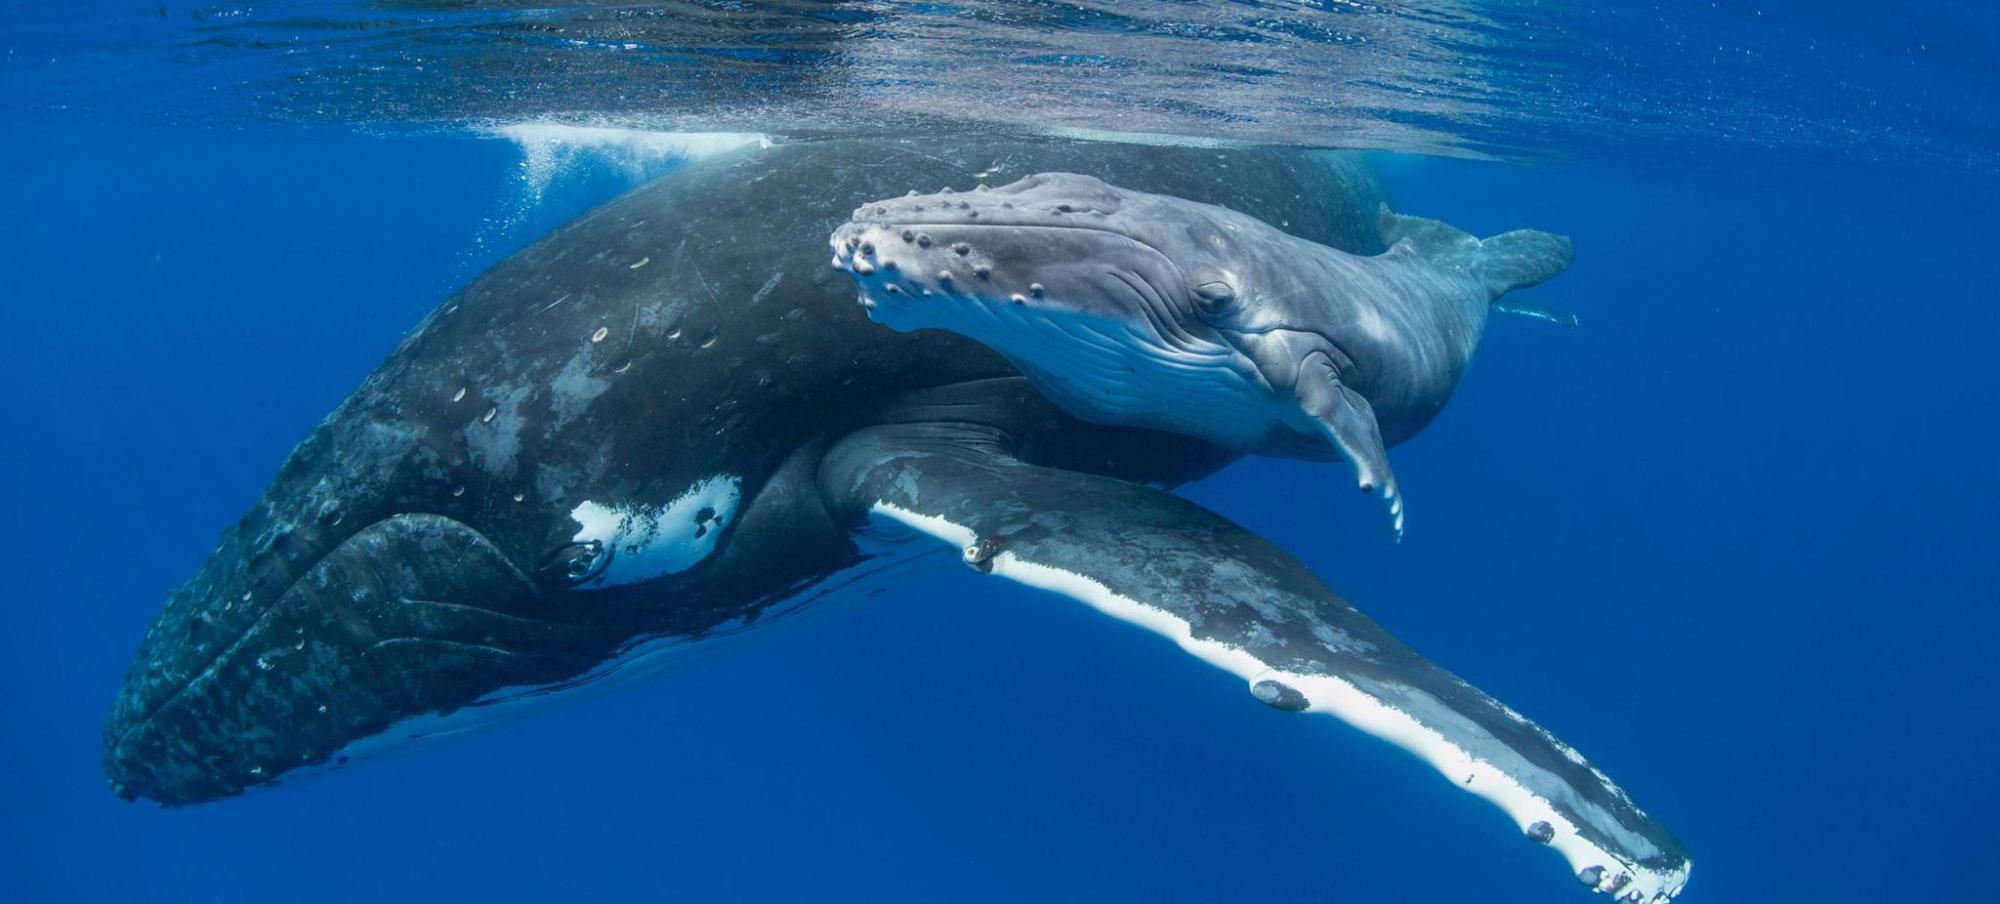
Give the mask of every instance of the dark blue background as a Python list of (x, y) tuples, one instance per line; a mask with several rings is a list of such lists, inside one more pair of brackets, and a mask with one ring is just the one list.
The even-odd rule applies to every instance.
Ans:
[[(1519, 839), (1503, 817), (1399, 752), (1327, 720), (1287, 718), (1160, 640), (1064, 601), (950, 570), (782, 629), (672, 677), (280, 790), (178, 812), (116, 801), (98, 773), (100, 719), (162, 594), (189, 574), (290, 449), (444, 293), (494, 259), (618, 187), (605, 172), (565, 181), (514, 227), (516, 150), (499, 140), (318, 130), (169, 130), (87, 125), (12, 129), (0, 155), (0, 550), (0, 865), (0, 897), (17, 901), (710, 900), (1588, 901), (1556, 857)], [(1544, 723), (1595, 759), (1686, 840), (1697, 859), (1689, 901), (1983, 899), (1995, 864), (1995, 493), (1993, 227), (1981, 208), (1992, 187), (1831, 169), (1714, 180), (1402, 159), (1384, 162), (1402, 208), (1484, 233), (1528, 224), (1574, 235), (1577, 265), (1530, 298), (1584, 314), (1579, 331), (1503, 319), (1448, 414), (1395, 456), (1411, 505), (1409, 540), (1397, 547), (1337, 467), (1251, 460), (1188, 492), (1287, 547), (1410, 644)]]

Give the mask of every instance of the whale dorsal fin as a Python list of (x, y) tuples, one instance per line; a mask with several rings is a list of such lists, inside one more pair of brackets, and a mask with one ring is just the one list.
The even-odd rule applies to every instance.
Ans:
[(1448, 257), (1476, 251), (1480, 243), (1477, 237), (1437, 220), (1396, 213), (1385, 202), (1378, 207), (1378, 232), (1385, 249), (1407, 243), (1411, 251), (1426, 258)]
[(1464, 268), (1484, 285), (1492, 298), (1548, 280), (1564, 270), (1573, 258), (1570, 243), (1564, 236), (1533, 230), (1516, 230), (1481, 239), (1437, 220), (1394, 213), (1385, 203), (1378, 210), (1378, 232), (1385, 248), (1408, 247), (1408, 251), (1442, 266)]

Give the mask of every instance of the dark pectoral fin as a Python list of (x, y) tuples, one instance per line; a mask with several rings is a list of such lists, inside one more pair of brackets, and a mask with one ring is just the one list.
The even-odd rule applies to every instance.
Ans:
[(1391, 466), (1374, 412), (1366, 398), (1341, 383), (1337, 369), (1323, 352), (1313, 352), (1302, 364), (1296, 389), (1302, 408), (1316, 420), (1325, 434), (1355, 468), (1359, 487), (1365, 493), (1379, 493), (1396, 535), (1400, 540), (1404, 525), (1404, 501)]
[(1341, 599), (1288, 554), (1218, 516), (1173, 495), (1108, 478), (1029, 465), (1010, 458), (997, 432), (959, 425), (903, 425), (873, 429), (836, 444), (822, 468), (822, 483), (835, 509), (849, 519), (891, 519), (955, 545), (976, 570), (1063, 595), (1173, 640), (1183, 650), (1246, 681), (1253, 697), (1281, 710), (1328, 714), (1422, 757), (1454, 784), (1499, 805), (1530, 839), (1556, 848), (1585, 882), (1624, 901), (1660, 901), (1680, 891), (1689, 863), (1678, 842), (1571, 748), (1506, 707), (1412, 651)]

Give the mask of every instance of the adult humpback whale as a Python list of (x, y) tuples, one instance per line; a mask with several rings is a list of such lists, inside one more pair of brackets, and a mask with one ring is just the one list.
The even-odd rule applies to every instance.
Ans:
[(1400, 537), (1405, 505), (1385, 448), (1417, 433), (1443, 408), (1473, 357), (1492, 302), (1513, 290), (1557, 275), (1571, 260), (1568, 240), (1528, 229), (1480, 240), (1434, 221), (1380, 211), (1381, 255), (1365, 256), (1307, 241), (1233, 209), (1122, 189), (1090, 176), (1043, 172), (993, 190), (908, 196), (865, 204), (831, 237), (835, 266), (855, 278), (871, 319), (902, 331), (941, 327), (977, 339), (1005, 355), (1067, 412), (1094, 423), (1155, 428), (1203, 438), (1233, 450), (1348, 459), (1364, 492), (1377, 491)]
[(1678, 891), (1688, 864), (1679, 844), (1568, 746), (1391, 638), (1279, 549), (1191, 503), (1155, 489), (1211, 472), (1235, 454), (1195, 438), (1079, 422), (1051, 404), (997, 354), (951, 333), (899, 334), (873, 326), (854, 306), (847, 278), (827, 268), (821, 242), (853, 205), (915, 178), (935, 184), (1049, 170), (1086, 170), (1134, 187), (1242, 209), (1338, 249), (1376, 251), (1373, 181), (1352, 160), (1302, 153), (980, 141), (800, 143), (715, 157), (601, 207), (503, 262), (442, 304), (287, 460), (262, 498), (170, 601), (144, 640), (105, 728), (105, 772), (119, 794), (189, 805), (271, 783), (303, 767), (337, 764), (376, 741), (429, 734), (763, 622), (948, 538), (978, 570), (1057, 591), (1171, 637), (1188, 652), (1247, 678), (1254, 697), (1281, 709), (1329, 712), (1418, 753), (1460, 785), (1499, 803), (1530, 838), (1558, 848), (1591, 886), (1643, 901)]

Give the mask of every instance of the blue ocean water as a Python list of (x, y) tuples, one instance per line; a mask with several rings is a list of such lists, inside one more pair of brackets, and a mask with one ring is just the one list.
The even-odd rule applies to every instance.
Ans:
[[(7, 13), (9, 99), (0, 162), (0, 406), (7, 603), (0, 607), (0, 897), (17, 901), (678, 900), (1584, 901), (1556, 858), (1407, 755), (1338, 725), (1300, 725), (1162, 641), (1059, 600), (949, 569), (772, 632), (671, 676), (270, 792), (177, 811), (125, 803), (106, 792), (99, 766), (101, 721), (146, 624), (297, 443), (443, 294), (540, 233), (671, 164), (585, 156), (549, 172), (525, 169), (522, 147), (455, 120), (503, 110), (433, 109), (400, 123), (300, 112), (299, 74), (272, 59), (179, 42), (187, 8), (160, 8), (185, 53), (160, 53), (144, 7), (119, 7), (110, 33), (70, 28), (49, 11)], [(1567, 121), (1468, 90), (1517, 118), (1444, 106), (1433, 121), (1353, 113), (1355, 145), (1433, 152), (1377, 157), (1400, 207), (1484, 234), (1529, 225), (1572, 235), (1577, 263), (1531, 300), (1582, 314), (1579, 330), (1503, 318), (1445, 416), (1395, 455), (1412, 506), (1409, 538), (1397, 546), (1326, 465), (1249, 459), (1185, 492), (1293, 552), (1403, 640), (1554, 730), (1612, 774), (1691, 848), (1690, 901), (1989, 900), (1996, 846), (1995, 614), (1997, 310), (1991, 286), (1995, 150), (1969, 60), (1994, 50), (2000, 15), (1945, 5), (1873, 28), (1805, 3), (1768, 9), (1773, 28), (1662, 8), (1660, 29), (1604, 28), (1555, 68), (1585, 87), (1603, 41), (1624, 40), (1639, 73), (1668, 40), (1778, 54), (1771, 142), (1743, 139), (1759, 108), (1700, 104), (1700, 87), (1605, 77), (1598, 103), (1636, 93), (1702, 116)], [(1500, 86), (1525, 86), (1535, 50), (1510, 44)], [(542, 118), (569, 84), (541, 83), (520, 118)], [(1904, 58), (1920, 42), (1938, 54), (1860, 74), (1834, 63)], [(260, 20), (260, 38), (330, 25)], [(188, 110), (109, 110), (121, 95)], [(1796, 51), (1810, 40), (1845, 49), (1828, 61)], [(377, 46), (315, 51), (368, 60)]]

